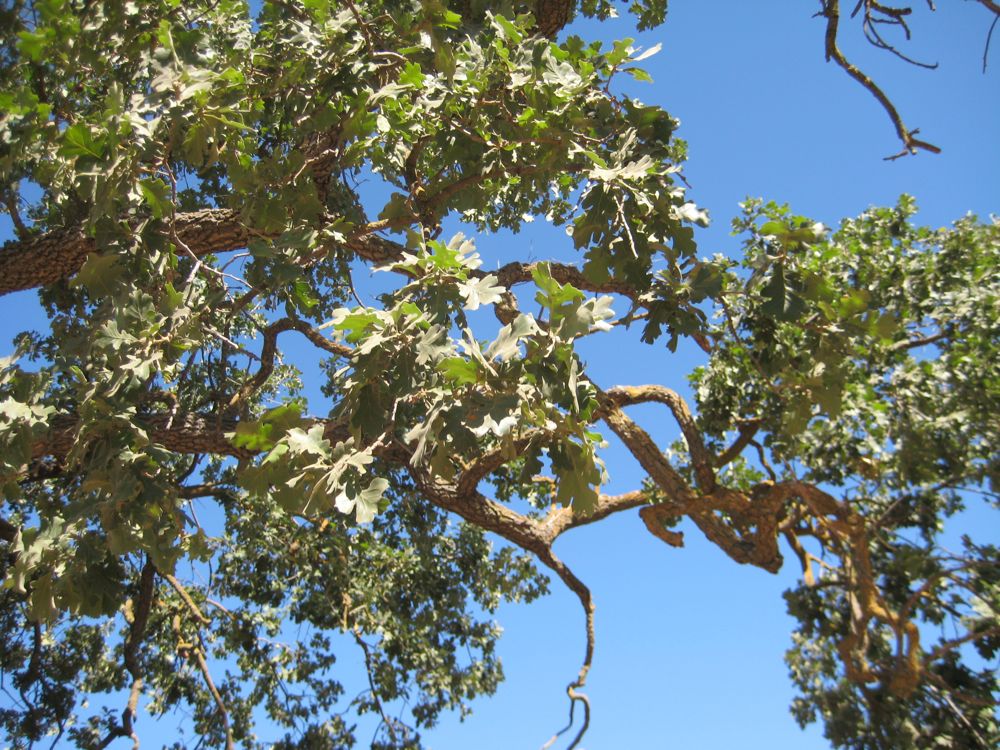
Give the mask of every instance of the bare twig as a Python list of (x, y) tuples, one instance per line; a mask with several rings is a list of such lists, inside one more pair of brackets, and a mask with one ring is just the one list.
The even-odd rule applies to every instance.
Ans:
[(98, 746), (102, 750), (117, 738), (128, 737), (132, 739), (134, 750), (139, 749), (139, 740), (134, 728), (134, 721), (137, 715), (137, 707), (143, 684), (143, 677), (138, 655), (139, 647), (144, 637), (155, 594), (155, 586), (156, 568), (148, 557), (140, 575), (139, 586), (139, 596), (126, 616), (130, 618), (129, 634), (125, 643), (123, 660), (125, 667), (132, 679), (128, 701), (122, 714), (121, 723), (111, 729)]
[(580, 691), (585, 685), (588, 674), (592, 664), (595, 645), (594, 608), (591, 592), (559, 558), (548, 548), (544, 555), (539, 555), (540, 560), (558, 575), (571, 591), (576, 594), (584, 611), (585, 618), (586, 638), (585, 655), (576, 679), (567, 686), (567, 694), (570, 699), (569, 721), (566, 727), (559, 731), (543, 746), (543, 750), (552, 746), (556, 740), (574, 725), (574, 709), (577, 703), (582, 704), (584, 715), (580, 728), (567, 749), (572, 750), (577, 747), (589, 727), (590, 717), (590, 705), (588, 697)]
[(280, 333), (294, 329), (304, 335), (315, 345), (333, 354), (348, 357), (353, 353), (351, 348), (330, 340), (304, 322), (288, 318), (283, 318), (267, 326), (263, 331), (264, 341), (259, 359), (261, 364), (256, 374), (242, 386), (232, 397), (226, 407), (231, 408), (240, 404), (262, 387), (273, 372), (275, 357), (277, 353), (277, 338)]
[(356, 642), (363, 652), (367, 677), (372, 699), (383, 723), (387, 728), (393, 745), (397, 745), (397, 737), (395, 727), (395, 721), (386, 714), (381, 699), (379, 691), (375, 683), (374, 669), (369, 646), (363, 639), (359, 628), (355, 625), (352, 631)]
[(896, 108), (882, 90), (872, 79), (853, 64), (847, 60), (839, 48), (837, 42), (840, 15), (839, 0), (822, 0), (824, 9), (819, 13), (827, 19), (827, 25), (825, 39), (826, 59), (835, 61), (840, 67), (869, 91), (883, 107), (889, 116), (904, 147), (900, 153), (886, 158), (886, 160), (893, 160), (909, 154), (914, 154), (921, 149), (935, 153), (940, 153), (940, 148), (932, 144), (914, 137), (919, 130), (909, 130), (904, 124)]
[(721, 454), (716, 459), (714, 463), (717, 468), (721, 468), (736, 459), (753, 439), (760, 427), (761, 423), (757, 418), (743, 423), (738, 428), (738, 435), (732, 444)]
[(985, 73), (987, 68), (989, 50), (993, 33), (1000, 19), (1000, 10), (996, 10), (997, 14), (990, 26), (983, 52), (983, 73)]
[(203, 614), (183, 585), (171, 574), (163, 574), (164, 579), (171, 585), (194, 618), (200, 625), (205, 625), (210, 624), (211, 620)]
[(217, 709), (222, 721), (226, 737), (226, 750), (234, 750), (235, 745), (229, 718), (229, 713), (224, 701), (212, 678), (205, 660), (202, 648), (193, 648), (194, 655), (205, 682), (216, 704)]

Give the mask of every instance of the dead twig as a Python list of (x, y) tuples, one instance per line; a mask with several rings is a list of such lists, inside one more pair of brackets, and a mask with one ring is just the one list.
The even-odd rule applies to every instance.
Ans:
[(941, 153), (939, 147), (915, 137), (919, 130), (907, 128), (893, 103), (876, 83), (855, 65), (848, 61), (839, 48), (837, 40), (839, 28), (840, 13), (839, 0), (822, 0), (823, 7), (819, 14), (826, 18), (827, 24), (825, 40), (826, 61), (832, 60), (870, 92), (883, 107), (891, 120), (904, 147), (900, 153), (886, 157), (886, 160), (893, 160), (924, 150), (934, 153)]

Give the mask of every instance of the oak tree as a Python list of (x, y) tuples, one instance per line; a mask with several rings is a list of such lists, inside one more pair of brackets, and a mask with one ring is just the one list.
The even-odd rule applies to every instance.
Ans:
[[(845, 748), (991, 748), (1000, 738), (995, 709), (1000, 590), (997, 549), (970, 535), (957, 550), (939, 544), (942, 521), (971, 503), (997, 508), (1000, 440), (1000, 223), (965, 217), (946, 230), (914, 227), (912, 199), (844, 221), (835, 232), (780, 205), (748, 200), (732, 257), (698, 255), (694, 229), (707, 215), (687, 198), (673, 117), (618, 92), (618, 78), (646, 76), (629, 39), (606, 46), (565, 32), (572, 15), (610, 16), (608, 0), (483, 3), (478, 0), (272, 0), (252, 12), (241, 0), (90, 2), (13, 0), (2, 5), (0, 189), (16, 235), (0, 250), (0, 295), (37, 288), (51, 326), (22, 335), (0, 371), (1, 670), (11, 702), (0, 708), (0, 722), (14, 748), (55, 736), (87, 749), (138, 740), (140, 699), (157, 715), (183, 705), (208, 746), (257, 746), (253, 725), (263, 717), (288, 733), (277, 747), (340, 748), (355, 744), (353, 716), (370, 713), (380, 721), (375, 747), (420, 747), (419, 730), (499, 685), (492, 613), (502, 601), (533, 600), (555, 579), (581, 603), (586, 655), (567, 691), (577, 719), (561, 740), (576, 747), (590, 719), (584, 687), (596, 642), (591, 592), (553, 550), (560, 536), (618, 513), (638, 514), (650, 535), (681, 548), (687, 521), (736, 563), (771, 571), (798, 564), (803, 582), (786, 596), (799, 625), (789, 655), (801, 723), (822, 719), (832, 743)], [(580, 352), (591, 338), (622, 334), (667, 353), (693, 341), (705, 363), (689, 374), (694, 399), (682, 397), (684, 382), (597, 383)], [(565, 229), (569, 261), (532, 261), (512, 246), (502, 265), (486, 271), (474, 240), (538, 219)], [(826, 54), (882, 102), (907, 153), (936, 149), (907, 128), (883, 91), (838, 50), (839, 3), (825, 0)], [(619, 441), (649, 477), (630, 493), (605, 495), (607, 441)], [(327, 406), (310, 408), (287, 344), (298, 337), (320, 355)], [(331, 665), (347, 642), (362, 652), (367, 688), (351, 698)], [(654, 403), (677, 425), (677, 443), (659, 444), (629, 410)], [(908, 11), (868, 1), (857, 4), (874, 44), (884, 23), (905, 25)], [(368, 267), (385, 271), (386, 291), (365, 303), (352, 278)], [(664, 0), (637, 0), (631, 8), (641, 28), (663, 20)]]

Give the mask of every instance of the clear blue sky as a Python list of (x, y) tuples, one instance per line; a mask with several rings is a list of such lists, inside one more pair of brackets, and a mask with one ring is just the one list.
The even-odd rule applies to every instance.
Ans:
[[(790, 203), (794, 210), (832, 226), (874, 204), (891, 204), (902, 191), (916, 195), (924, 224), (943, 225), (971, 210), (983, 217), (1000, 208), (1000, 39), (995, 40), (990, 69), (982, 74), (982, 57), (990, 16), (978, 3), (949, 0), (933, 15), (915, 0), (914, 41), (905, 50), (917, 58), (941, 64), (937, 71), (919, 70), (859, 42), (861, 30), (844, 18), (844, 51), (882, 85), (908, 123), (944, 151), (887, 162), (881, 158), (900, 149), (890, 122), (872, 96), (823, 58), (823, 21), (812, 17), (820, 3), (770, 0), (672, 0), (666, 25), (636, 36), (629, 15), (605, 24), (577, 23), (568, 32), (605, 39), (635, 36), (643, 48), (662, 42), (664, 50), (644, 63), (656, 83), (628, 85), (629, 93), (649, 103), (658, 103), (681, 120), (680, 136), (688, 141), (690, 197), (711, 212), (714, 225), (700, 234), (701, 255), (737, 250), (727, 228), (743, 197), (758, 196)], [(792, 563), (778, 576), (735, 565), (689, 527), (685, 550), (670, 549), (650, 536), (633, 513), (567, 533), (556, 550), (591, 588), (597, 603), (597, 650), (588, 690), (593, 706), (592, 726), (582, 746), (590, 750), (636, 748), (692, 750), (827, 749), (818, 726), (802, 734), (787, 711), (792, 694), (783, 659), (791, 626), (780, 593), (796, 581)], [(451, 717), (425, 736), (435, 750), (538, 748), (566, 719), (565, 686), (577, 672), (583, 649), (582, 615), (575, 599), (553, 583), (554, 594), (532, 605), (503, 608), (498, 617), (506, 632), (499, 646), (508, 678), (494, 698), (476, 702), (474, 714), (463, 723)], [(688, 355), (672, 356), (663, 348), (632, 345), (620, 337), (586, 352), (591, 374), (601, 386), (658, 382), (679, 387), (695, 360)], [(0, 298), (0, 356), (10, 352), (10, 339), (37, 307), (31, 292)], [(512, 243), (519, 254), (527, 244), (537, 259), (561, 256), (569, 250), (565, 235), (535, 223)], [(607, 452), (613, 492), (636, 489), (643, 475), (614, 445)], [(635, 410), (632, 415), (666, 445), (676, 436), (665, 414), (652, 408)], [(512, 256), (509, 237), (476, 238), (487, 268)], [(154, 746), (170, 738), (147, 735), (143, 744)]]

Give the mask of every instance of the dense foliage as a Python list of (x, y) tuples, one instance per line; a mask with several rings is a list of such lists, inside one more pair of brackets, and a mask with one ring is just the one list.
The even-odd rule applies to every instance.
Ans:
[[(910, 198), (829, 229), (776, 204), (746, 203), (737, 258), (698, 256), (693, 227), (706, 221), (678, 177), (685, 150), (670, 114), (616, 93), (616, 76), (646, 77), (628, 40), (607, 47), (571, 36), (551, 41), (577, 9), (566, 0), (498, 4), (395, 0), (267, 2), (253, 15), (243, 1), (11, 2), (2, 5), (0, 191), (17, 233), (0, 251), (0, 295), (38, 288), (51, 328), (22, 335), (0, 371), (1, 670), (8, 695), (0, 720), (13, 748), (55, 736), (89, 749), (136, 737), (140, 697), (155, 715), (186, 705), (195, 734), (210, 746), (257, 746), (253, 725), (264, 718), (288, 731), (280, 747), (351, 747), (356, 714), (378, 716), (377, 748), (420, 747), (419, 730), (502, 680), (491, 613), (504, 601), (535, 599), (555, 577), (578, 596), (586, 617), (587, 657), (568, 691), (585, 731), (590, 709), (583, 690), (595, 642), (590, 591), (551, 550), (560, 534), (619, 512), (637, 512), (655, 537), (682, 547), (676, 525), (686, 517), (735, 562), (777, 572), (789, 554), (801, 565), (803, 584), (786, 596), (799, 625), (788, 660), (800, 695), (792, 709), (802, 723), (823, 719), (831, 742), (844, 748), (993, 748), (999, 740), (994, 663), (1000, 643), (998, 550), (968, 536), (959, 550), (938, 543), (944, 521), (971, 504), (996, 509), (1000, 484), (1000, 224), (965, 217), (946, 230), (915, 228)], [(669, 386), (595, 383), (577, 351), (581, 340), (623, 328), (650, 347), (699, 346), (706, 363), (691, 374), (695, 405)], [(496, 272), (481, 270), (473, 238), (537, 219), (563, 227), (579, 262), (532, 262), (513, 253)], [(329, 414), (312, 412), (284, 343), (301, 336), (321, 355)], [(602, 450), (613, 434), (650, 477), (631, 493), (607, 496)], [(682, 440), (660, 446), (625, 411), (639, 403), (659, 403), (675, 418)], [(331, 668), (346, 648), (360, 651), (368, 687), (351, 696)], [(371, 307), (356, 297), (351, 275), (364, 266), (386, 270), (388, 291)], [(665, 3), (637, 1), (640, 27), (662, 21)], [(584, 1), (580, 13), (607, 17), (610, 3)], [(468, 237), (443, 231), (460, 219)]]

